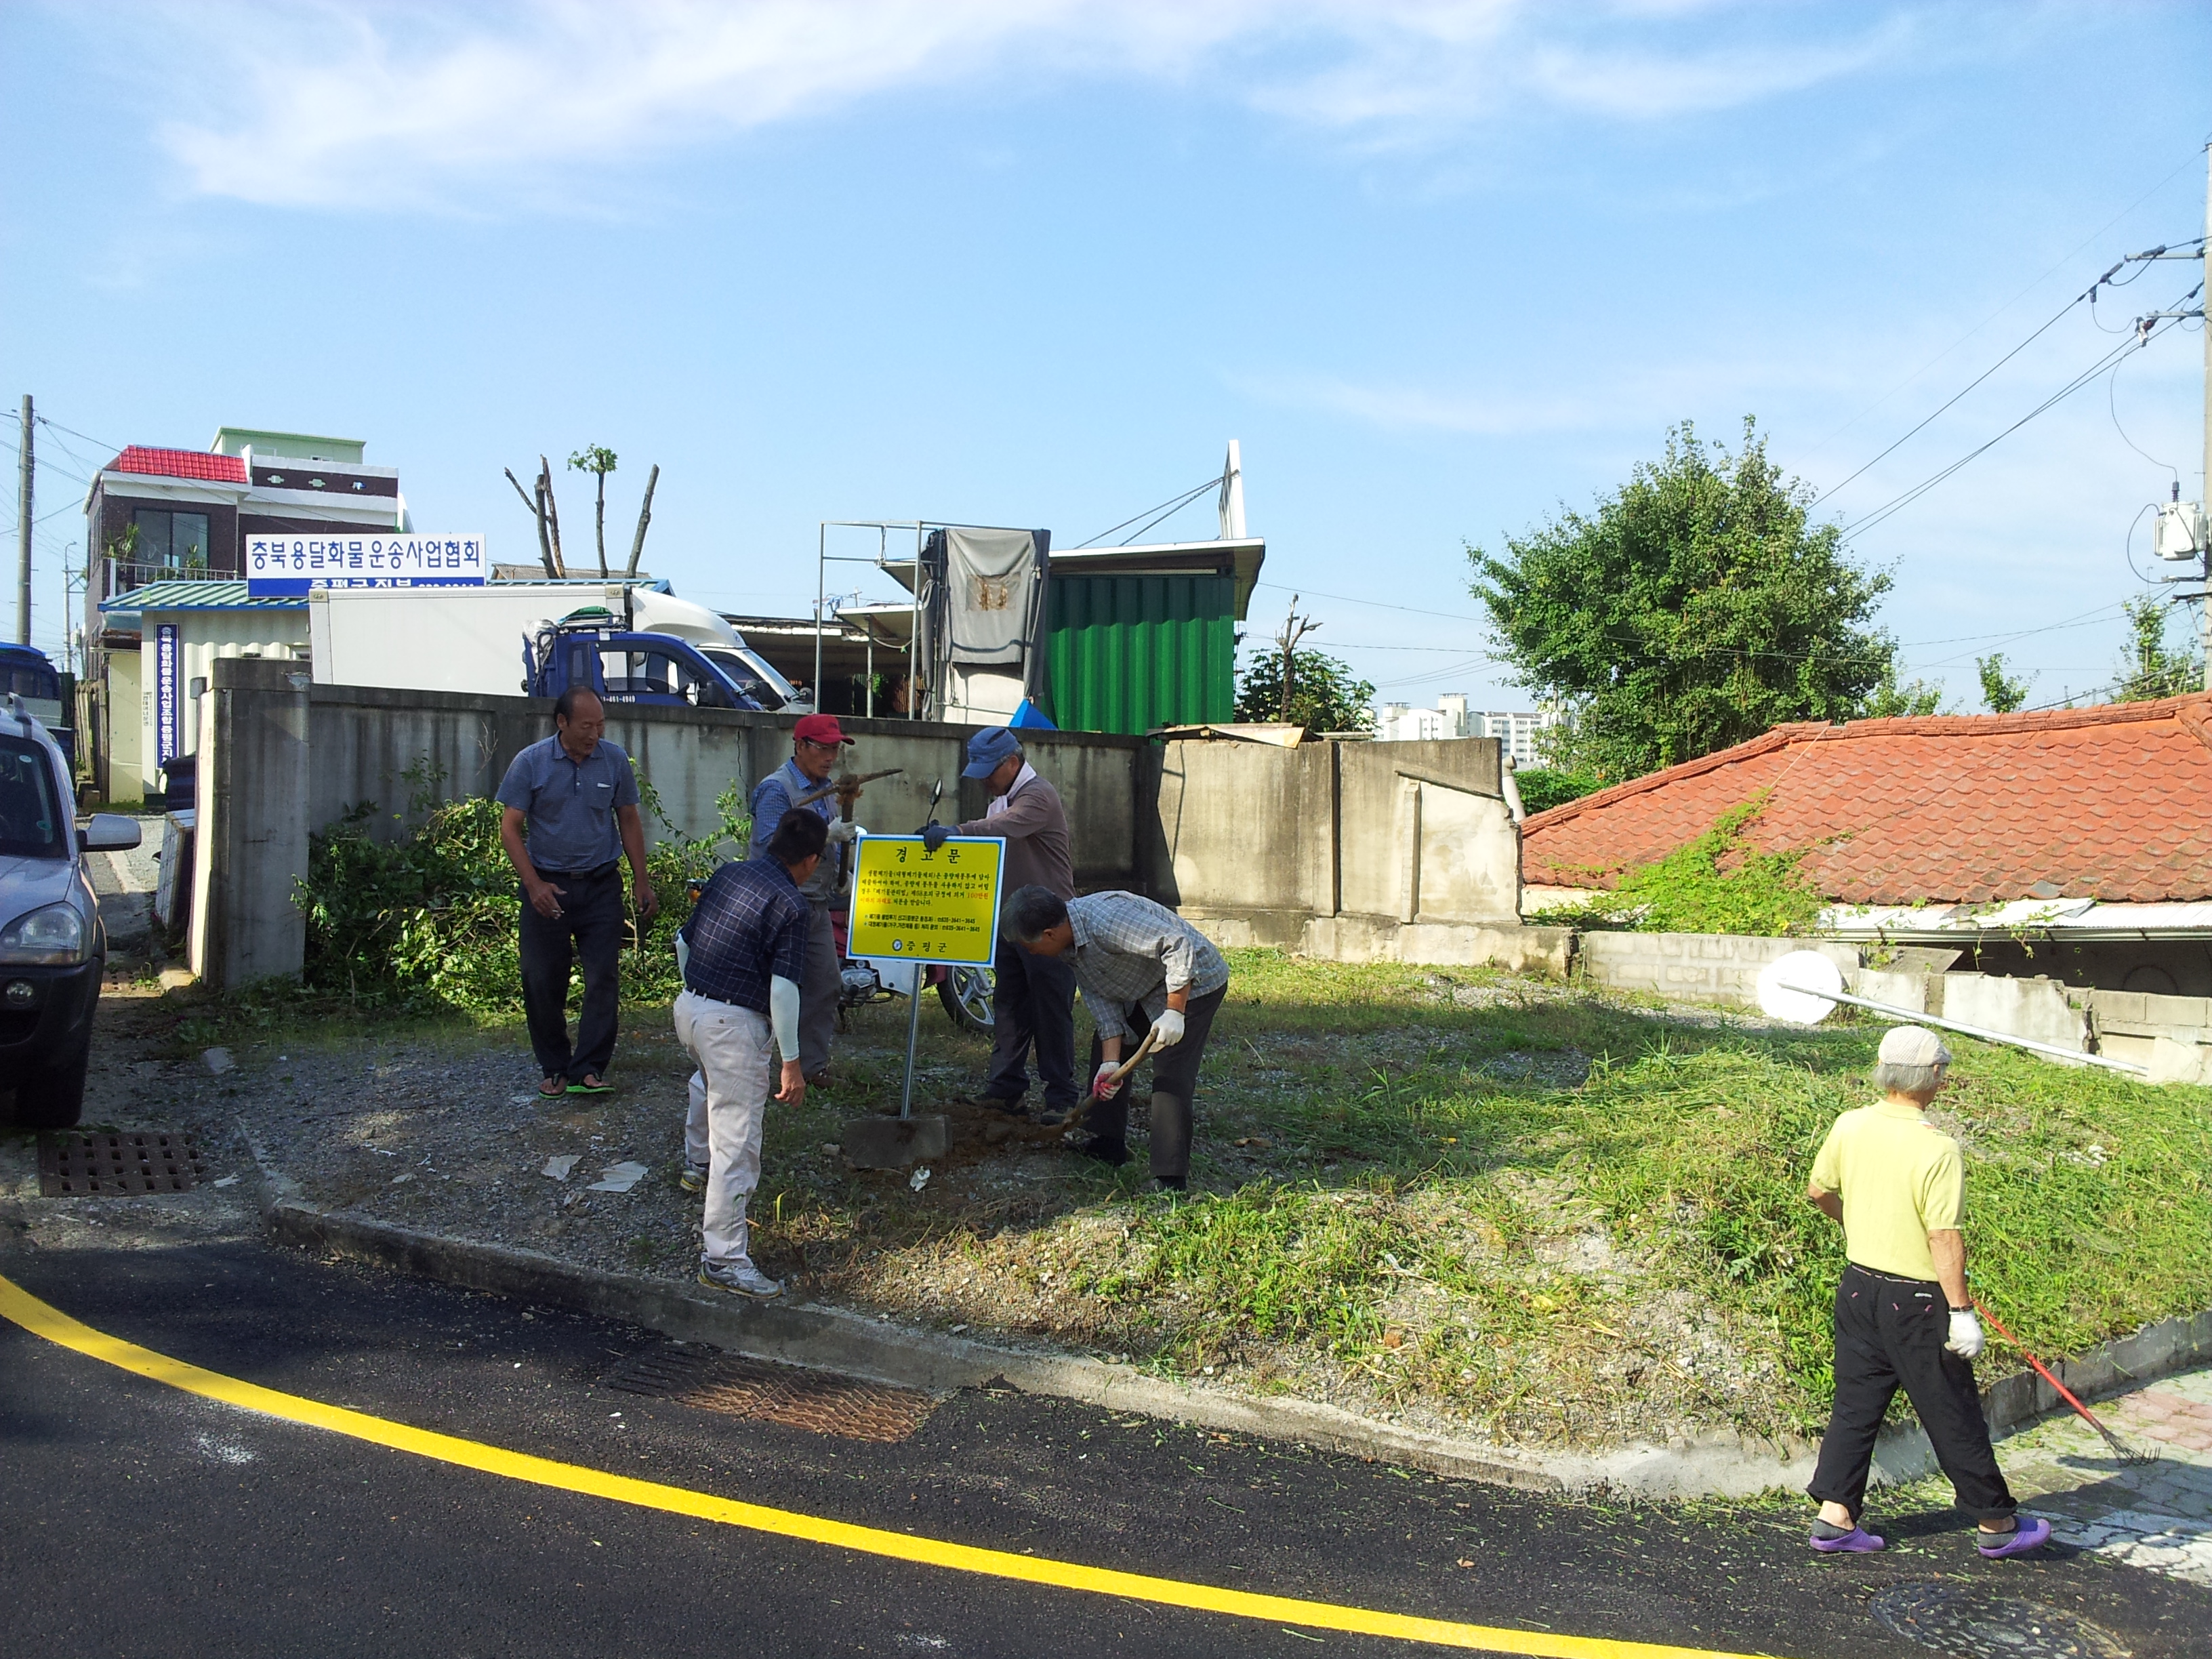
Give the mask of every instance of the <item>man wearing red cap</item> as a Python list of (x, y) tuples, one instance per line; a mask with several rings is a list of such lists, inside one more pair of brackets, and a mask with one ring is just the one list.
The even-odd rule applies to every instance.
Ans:
[[(840, 988), (840, 967), (830, 907), (842, 888), (851, 860), (851, 845), (862, 831), (860, 824), (840, 819), (835, 795), (826, 795), (798, 811), (814, 812), (828, 825), (830, 851), (800, 889), (811, 911), (805, 975), (802, 983), (799, 1035), (801, 1071), (810, 1083), (820, 1084), (828, 1067)], [(761, 857), (781, 819), (801, 797), (825, 787), (844, 747), (852, 744), (834, 714), (815, 714), (801, 717), (793, 728), (793, 757), (756, 787), (751, 795), (751, 857)]]

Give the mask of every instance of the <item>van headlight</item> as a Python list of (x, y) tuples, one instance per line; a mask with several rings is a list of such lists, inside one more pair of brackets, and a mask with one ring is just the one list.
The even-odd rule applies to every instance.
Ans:
[(80, 913), (70, 904), (60, 902), (23, 915), (0, 931), (0, 963), (16, 964), (72, 965), (85, 960), (89, 933)]

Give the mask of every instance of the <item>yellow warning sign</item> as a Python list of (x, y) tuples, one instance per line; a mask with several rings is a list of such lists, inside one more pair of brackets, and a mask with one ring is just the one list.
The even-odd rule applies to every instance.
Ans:
[(988, 967), (994, 960), (1005, 844), (1001, 838), (951, 837), (933, 853), (918, 836), (865, 836), (860, 840), (851, 902), (848, 951), (853, 956)]

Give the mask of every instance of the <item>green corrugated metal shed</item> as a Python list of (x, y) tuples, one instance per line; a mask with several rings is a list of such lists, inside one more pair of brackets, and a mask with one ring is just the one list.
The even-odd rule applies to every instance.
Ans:
[(1060, 729), (1137, 735), (1165, 726), (1226, 722), (1234, 719), (1236, 623), (1243, 617), (1265, 548), (1258, 538), (1140, 548), (1056, 550), (1051, 555), (1046, 642), (1048, 712)]
[(1163, 726), (1228, 721), (1234, 717), (1235, 583), (1232, 577), (1211, 575), (1055, 575), (1048, 586), (1048, 685), (1051, 716), (1060, 729), (1138, 735)]

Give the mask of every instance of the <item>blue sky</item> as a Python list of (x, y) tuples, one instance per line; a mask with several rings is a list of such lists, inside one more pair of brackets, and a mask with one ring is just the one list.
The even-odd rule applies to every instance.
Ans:
[[(2203, 230), (2212, 6), (1307, 3), (951, 0), (908, 3), (1, 6), (0, 389), (96, 442), (42, 428), (36, 636), (58, 648), (63, 562), (82, 556), (81, 477), (123, 442), (204, 446), (222, 422), (357, 435), (402, 477), (419, 526), (490, 534), (495, 557), (531, 557), (530, 521), (500, 475), (597, 441), (619, 452), (609, 513), (624, 543), (647, 466), (663, 467), (647, 563), (684, 592), (737, 611), (799, 614), (812, 602), (817, 519), (934, 517), (1049, 526), (1064, 546), (1201, 481), (1242, 441), (1251, 526), (1271, 546), (1249, 630), (1264, 638), (1297, 590), (1324, 625), (1312, 641), (1408, 702), (1464, 690), (1492, 707), (1526, 705), (1487, 655), (1463, 554), (1616, 486), (1680, 419), (1727, 441), (1754, 414), (1787, 471), (1832, 488), (2011, 349), (2122, 254)], [(2046, 702), (2109, 680), (2148, 502), (2202, 489), (2202, 341), (2194, 326), (2153, 343), (1854, 544), (1897, 579), (1884, 614), (1908, 665), (1975, 708), (1974, 653), (2001, 647)], [(2110, 349), (2130, 318), (2185, 294), (2198, 270), (2170, 263), (2058, 322), (1977, 390), (1820, 508), (1850, 523), (1991, 437)], [(562, 515), (571, 555), (588, 539), (586, 481), (568, 473)], [(1212, 534), (1206, 501), (1162, 531)]]

